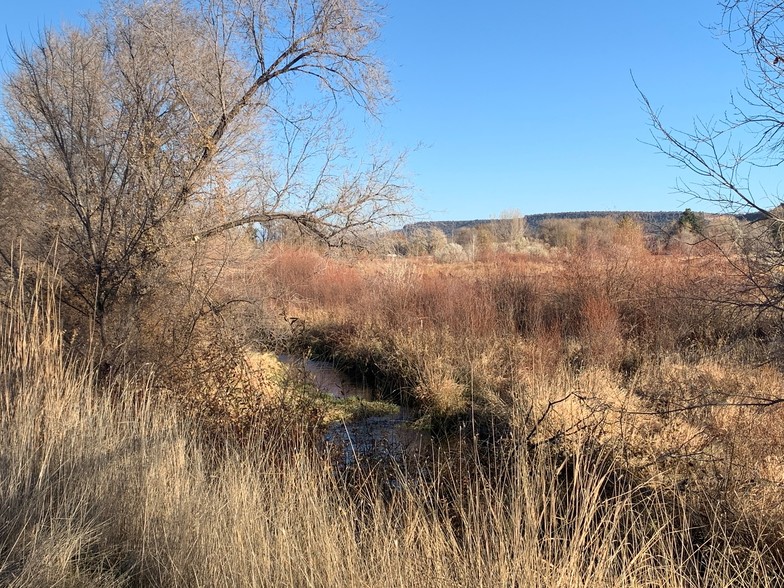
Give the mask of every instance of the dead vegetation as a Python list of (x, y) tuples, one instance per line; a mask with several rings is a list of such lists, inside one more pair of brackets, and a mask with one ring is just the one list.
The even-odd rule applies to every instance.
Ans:
[[(31, 282), (22, 274), (3, 305), (1, 368), (4, 376), (2, 510), (4, 514), (0, 575), (6, 584), (23, 587), (61, 582), (72, 586), (310, 585), (779, 586), (782, 568), (784, 429), (779, 425), (783, 383), (774, 320), (706, 302), (714, 287), (726, 288), (732, 277), (721, 257), (652, 254), (637, 233), (631, 232), (615, 243), (543, 258), (502, 252), (481, 262), (442, 263), (430, 260), (331, 255), (305, 248), (249, 246), (222, 267), (214, 292), (245, 301), (194, 325), (192, 339), (175, 361), (161, 345), (160, 373), (141, 369), (106, 375), (98, 363), (69, 352), (58, 314), (57, 276)], [(413, 406), (419, 425), (432, 431), (435, 444), (397, 461), (362, 455), (354, 463), (338, 462), (320, 433), (329, 407), (304, 391), (307, 383), (260, 348), (311, 351), (374, 386), (381, 397)], [(168, 324), (151, 313), (146, 324)]]
[[(476, 230), (375, 234), (370, 230), (398, 215), (406, 193), (398, 158), (370, 157), (356, 167), (334, 118), (336, 103), (294, 104), (290, 92), (302, 76), (320, 80), (328, 102), (344, 97), (372, 112), (387, 91), (383, 68), (370, 50), (379, 28), (376, 8), (359, 0), (270, 3), (200, 1), (108, 4), (82, 28), (47, 32), (13, 51), (15, 70), (7, 76), (0, 158), (0, 341), (0, 584), (12, 586), (673, 586), (781, 586), (784, 569), (784, 470), (781, 210), (768, 211), (754, 224), (730, 216), (707, 223), (688, 209), (659, 242), (629, 217), (547, 221), (534, 236), (515, 210)], [(356, 455), (342, 462), (324, 438), (328, 419), (368, 416), (390, 410), (389, 402), (404, 405), (435, 442), (411, 455)], [(385, 404), (337, 403), (316, 394), (307, 376), (275, 359), (281, 352), (326, 359), (371, 387)], [(329, 248), (349, 242), (373, 246), (385, 255)]]
[[(420, 408), (423, 423), (447, 436), (467, 431), (487, 440), (498, 434), (526, 442), (529, 447), (569, 452), (590, 443), (610, 450), (620, 469), (649, 484), (675, 488), (697, 513), (719, 508), (728, 525), (750, 525), (764, 534), (766, 547), (778, 550), (783, 532), (780, 472), (775, 472), (781, 450), (780, 404), (784, 398), (776, 315), (724, 304), (716, 292), (727, 292), (738, 278), (726, 257), (715, 253), (654, 255), (645, 246), (642, 234), (630, 228), (618, 234), (615, 242), (543, 258), (502, 254), (479, 263), (444, 264), (427, 259), (322, 259), (318, 265), (307, 251), (302, 255), (310, 270), (298, 265), (293, 250), (271, 251), (266, 276), (288, 290), (287, 311), (296, 315), (301, 326), (294, 336), (314, 352), (375, 383), (381, 392)], [(349, 284), (341, 298), (322, 277)], [(286, 257), (285, 272), (277, 273), (276, 255)]]

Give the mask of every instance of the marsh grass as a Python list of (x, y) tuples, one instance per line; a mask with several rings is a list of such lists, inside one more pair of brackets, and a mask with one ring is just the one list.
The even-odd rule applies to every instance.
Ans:
[(360, 465), (343, 471), (293, 426), (286, 438), (269, 432), (265, 420), (242, 444), (205, 440), (198, 427), (156, 394), (149, 380), (120, 379), (98, 383), (87, 365), (64, 354), (54, 298), (40, 283), (29, 297), (15, 290), (2, 308), (0, 360), (5, 400), (0, 421), (0, 584), (13, 587), (238, 586), (578, 586), (649, 587), (779, 586), (777, 560), (749, 528), (729, 528), (716, 517), (695, 516), (686, 497), (675, 488), (627, 476), (611, 455), (585, 442), (567, 451), (531, 451), (513, 438), (498, 446), (485, 446), (469, 438), (460, 449), (412, 464), (390, 464), (384, 471)]
[(727, 259), (713, 255), (655, 255), (633, 235), (608, 247), (598, 245), (550, 255), (544, 260), (523, 256), (489, 256), (479, 263), (433, 263), (424, 259), (364, 260), (323, 259), (331, 275), (351, 274), (353, 287), (343, 298), (329, 287), (330, 296), (319, 295), (320, 281), (309, 282), (296, 298), (295, 309), (305, 327), (295, 335), (311, 350), (365, 379), (391, 398), (411, 404), (424, 415), (419, 420), (439, 435), (469, 431), (489, 439), (492, 427), (506, 438), (571, 454), (586, 445), (602, 447), (641, 487), (674, 489), (696, 521), (712, 521), (700, 541), (724, 536), (729, 549), (779, 553), (784, 542), (784, 519), (781, 409), (784, 381), (776, 316), (754, 314), (718, 302), (723, 294), (739, 285)]

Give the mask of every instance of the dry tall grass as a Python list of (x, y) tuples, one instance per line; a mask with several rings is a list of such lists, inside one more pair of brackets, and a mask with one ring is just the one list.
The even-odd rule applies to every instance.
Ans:
[(327, 456), (309, 443), (271, 443), (262, 429), (244, 445), (206, 445), (193, 425), (153, 398), (150, 387), (127, 380), (100, 388), (83, 365), (64, 357), (52, 298), (40, 287), (30, 299), (14, 291), (2, 311), (0, 360), (5, 401), (0, 422), (0, 584), (11, 586), (543, 586), (778, 586), (773, 556), (745, 536), (743, 551), (731, 535), (749, 530), (732, 530), (692, 517), (685, 501), (671, 489), (632, 481), (619, 474), (610, 456), (583, 446), (568, 454), (499, 449), (490, 460), (478, 458), (478, 446), (458, 460), (440, 459), (431, 466), (337, 473)]
[[(504, 255), (478, 263), (435, 264), (425, 260), (321, 260), (330, 275), (351, 274), (353, 287), (345, 297), (321, 297), (319, 280), (308, 282), (306, 289), (292, 288), (295, 312), (305, 326), (298, 334), (307, 346), (373, 382), (392, 396), (415, 403), (436, 431), (473, 431), (484, 437), (499, 431), (531, 445), (556, 447), (568, 453), (587, 443), (603, 447), (639, 484), (675, 488), (691, 510), (707, 520), (720, 513), (724, 528), (751, 527), (772, 551), (784, 547), (784, 502), (781, 491), (784, 467), (779, 457), (784, 449), (778, 399), (784, 398), (784, 377), (776, 345), (774, 317), (758, 316), (710, 302), (732, 288), (736, 278), (724, 257), (665, 256), (649, 253), (633, 235), (621, 242), (542, 259)], [(297, 254), (289, 252), (286, 265), (297, 264)]]

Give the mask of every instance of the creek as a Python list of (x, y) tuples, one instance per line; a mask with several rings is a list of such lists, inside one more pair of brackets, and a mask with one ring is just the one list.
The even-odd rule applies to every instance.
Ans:
[[(414, 456), (424, 449), (431, 447), (432, 440), (427, 432), (414, 427), (414, 416), (410, 409), (396, 404), (395, 411), (389, 414), (366, 416), (361, 416), (349, 421), (336, 422), (329, 425), (324, 436), (324, 440), (342, 452), (342, 460), (346, 466), (364, 458), (375, 459), (398, 459)], [(298, 369), (321, 393), (326, 394), (339, 401), (356, 399), (369, 402), (379, 399), (372, 389), (352, 381), (329, 362), (298, 358), (288, 355), (279, 355), (281, 361)]]

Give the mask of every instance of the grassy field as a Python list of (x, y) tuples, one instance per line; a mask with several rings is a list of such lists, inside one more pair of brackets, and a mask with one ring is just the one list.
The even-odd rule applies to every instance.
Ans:
[(54, 295), (45, 287), (10, 292), (2, 309), (0, 360), (4, 397), (0, 427), (0, 585), (19, 586), (549, 586), (651, 587), (781, 586), (784, 513), (782, 501), (784, 432), (778, 403), (783, 382), (765, 322), (704, 303), (700, 295), (730, 281), (722, 260), (652, 255), (632, 239), (611, 248), (539, 258), (501, 255), (475, 263), (438, 264), (426, 259), (334, 259), (306, 249), (277, 249), (264, 256), (248, 288), (265, 289), (265, 341), (333, 360), (345, 371), (374, 384), (382, 397), (409, 405), (438, 442), (433, 450), (405, 460), (362, 459), (339, 467), (320, 439), (325, 408), (303, 391), (303, 381), (274, 362), (249, 361), (194, 390), (189, 399), (142, 372), (108, 380), (96, 377), (87, 362), (66, 352)]

